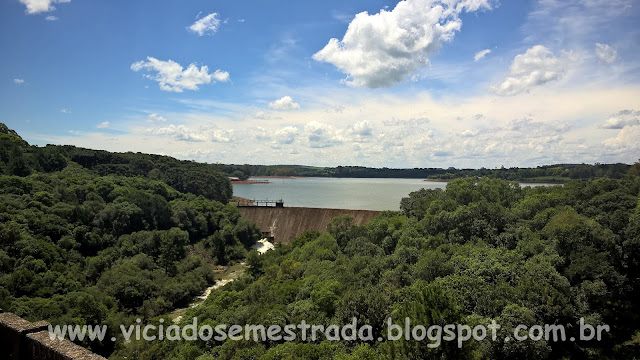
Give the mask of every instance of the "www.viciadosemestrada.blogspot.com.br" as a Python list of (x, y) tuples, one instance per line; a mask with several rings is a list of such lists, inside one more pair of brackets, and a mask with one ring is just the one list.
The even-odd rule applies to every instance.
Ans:
[[(556, 324), (533, 325), (529, 326), (522, 324), (516, 326), (510, 331), (504, 331), (503, 327), (495, 321), (488, 324), (471, 326), (463, 324), (431, 325), (412, 324), (411, 319), (406, 317), (401, 324), (393, 322), (391, 318), (386, 319), (386, 330), (376, 338), (372, 326), (368, 324), (358, 325), (356, 317), (347, 325), (326, 325), (309, 324), (304, 320), (298, 324), (278, 325), (231, 325), (223, 324), (198, 326), (198, 318), (193, 318), (191, 323), (183, 326), (175, 324), (166, 326), (162, 318), (157, 325), (150, 324), (142, 325), (140, 319), (136, 319), (136, 324), (119, 326), (123, 341), (139, 340), (152, 341), (160, 340), (179, 341), (207, 341), (211, 340), (222, 342), (227, 340), (238, 341), (313, 341), (325, 339), (331, 341), (428, 341), (427, 347), (437, 348), (444, 342), (456, 342), (460, 349), (466, 341), (523, 341), (527, 340), (538, 341), (601, 341), (603, 333), (611, 331), (607, 324), (590, 325), (584, 322), (584, 318), (580, 318), (576, 326), (567, 326)], [(88, 326), (84, 325), (50, 325), (49, 329), (51, 340), (58, 339), (104, 341), (109, 328), (105, 325)], [(567, 328), (573, 329), (573, 337), (568, 333)], [(111, 341), (117, 341), (117, 337), (111, 337)]]

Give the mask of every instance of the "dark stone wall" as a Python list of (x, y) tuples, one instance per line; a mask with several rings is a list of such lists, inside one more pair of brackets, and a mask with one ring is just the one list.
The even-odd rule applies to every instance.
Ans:
[(48, 329), (49, 323), (43, 321), (32, 323), (17, 316), (11, 313), (0, 313), (0, 359), (5, 360), (107, 360), (103, 357), (95, 354), (67, 340), (51, 339)]

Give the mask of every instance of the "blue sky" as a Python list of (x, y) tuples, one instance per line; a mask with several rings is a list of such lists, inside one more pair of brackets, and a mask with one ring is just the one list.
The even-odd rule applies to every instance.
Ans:
[(464, 167), (529, 166), (565, 162), (636, 162), (640, 153), (640, 4), (638, 0), (545, 0), (523, 1), (468, 0), (340, 1), (309, 2), (293, 1), (145, 1), (8, 0), (0, 3), (0, 119), (33, 144), (66, 144), (117, 151), (142, 151), (207, 162), (269, 164), (352, 165), (404, 167)]

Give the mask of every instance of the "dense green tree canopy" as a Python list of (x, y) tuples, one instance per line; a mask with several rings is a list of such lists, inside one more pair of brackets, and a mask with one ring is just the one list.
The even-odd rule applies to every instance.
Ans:
[[(372, 324), (375, 339), (385, 335), (389, 316), (399, 325), (406, 316), (416, 323), (426, 325), (455, 323), (485, 326), (495, 321), (502, 326), (497, 341), (476, 342), (472, 340), (459, 349), (456, 343), (444, 343), (433, 349), (428, 342), (405, 341), (275, 342), (232, 341), (200, 343), (164, 342), (137, 344), (135, 349), (151, 359), (284, 359), (299, 358), (322, 359), (394, 359), (491, 358), (502, 359), (573, 358), (614, 359), (638, 356), (639, 277), (638, 244), (640, 204), (640, 177), (631, 174), (618, 180), (572, 181), (563, 186), (526, 188), (499, 179), (473, 178), (453, 180), (444, 190), (420, 190), (403, 199), (401, 212), (386, 212), (361, 227), (352, 226), (348, 217), (334, 218), (326, 233), (309, 232), (300, 236), (287, 246), (282, 245), (262, 256), (252, 253), (249, 257), (250, 275), (212, 294), (203, 305), (187, 312), (185, 324), (195, 317), (210, 324), (296, 324), (304, 320), (308, 323), (347, 325), (355, 317), (359, 324)], [(608, 324), (612, 330), (599, 342), (504, 341), (505, 335), (512, 334), (518, 325), (563, 324), (575, 328), (580, 317), (592, 324)], [(117, 351), (113, 358), (122, 359), (131, 354), (132, 346)]]

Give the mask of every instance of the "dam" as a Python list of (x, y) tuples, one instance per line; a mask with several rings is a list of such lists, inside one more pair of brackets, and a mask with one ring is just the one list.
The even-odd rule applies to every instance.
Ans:
[(381, 212), (380, 211), (366, 210), (356, 210), (323, 208), (291, 207), (246, 206), (239, 206), (238, 209), (242, 216), (256, 223), (264, 234), (273, 238), (274, 242), (288, 244), (297, 236), (308, 230), (326, 231), (328, 223), (334, 218), (341, 215), (350, 215), (353, 220), (353, 224), (358, 226), (366, 223)]

